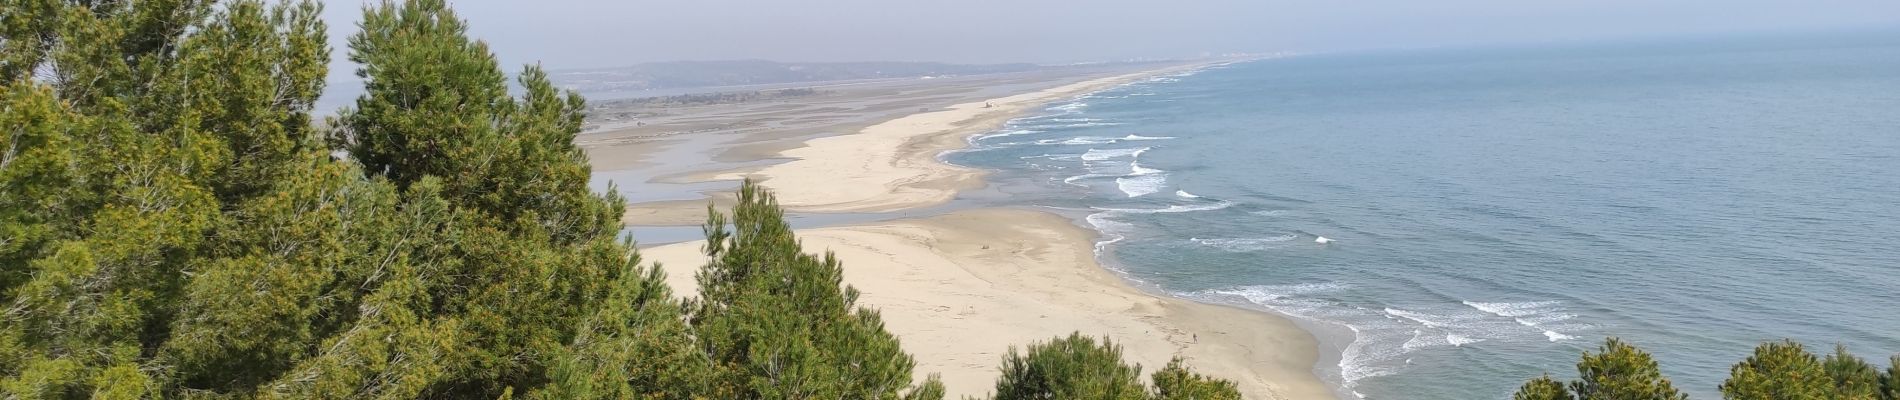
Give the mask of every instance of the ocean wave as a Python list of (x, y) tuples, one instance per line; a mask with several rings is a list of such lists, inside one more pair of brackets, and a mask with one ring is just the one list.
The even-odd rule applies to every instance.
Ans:
[(1081, 156), (1082, 160), (1089, 161), (1101, 161), (1124, 157), (1132, 157), (1150, 148), (1146, 147), (1135, 149), (1090, 149)]
[(1028, 129), (1012, 129), (981, 136), (974, 139), (979, 141), (983, 140), (1028, 134), (1039, 133), (1044, 132), (1040, 130)]
[(1522, 325), (1532, 327), (1557, 322), (1565, 321), (1575, 318), (1576, 314), (1558, 313), (1550, 313), (1523, 317), (1513, 318), (1514, 321)]
[(1032, 143), (1039, 145), (1081, 145), (1112, 144), (1117, 142), (1121, 139), (1108, 137), (1075, 137), (1064, 139), (1048, 139), (1038, 140)]
[(1466, 344), (1470, 344), (1488, 340), (1483, 338), (1472, 338), (1456, 334), (1447, 334), (1446, 339), (1452, 346), (1462, 346)]
[(1077, 101), (1075, 102), (1065, 104), (1049, 107), (1050, 110), (1063, 111), (1078, 111), (1089, 106), (1089, 103)]
[[(1360, 307), (1353, 307), (1316, 297), (1348, 289), (1350, 285), (1334, 282), (1318, 282), (1286, 285), (1253, 285), (1203, 291), (1190, 294), (1201, 298), (1238, 297), (1249, 303), (1293, 317), (1343, 327), (1351, 332), (1337, 364), (1340, 382), (1349, 389), (1360, 380), (1397, 373), (1402, 366), (1409, 342), (1414, 348), (1425, 344), (1417, 326), (1393, 320), (1386, 314)], [(1443, 335), (1434, 335), (1428, 340), (1446, 341)]]
[(1574, 336), (1568, 335), (1554, 331), (1546, 330), (1543, 333), (1551, 343), (1560, 341), (1578, 339)]
[(1548, 312), (1551, 308), (1559, 306), (1561, 302), (1553, 301), (1507, 302), (1484, 302), (1465, 301), (1461, 303), (1481, 311), (1503, 317), (1518, 317)]
[(1349, 285), (1337, 282), (1314, 282), (1282, 285), (1251, 285), (1225, 289), (1218, 289), (1207, 291), (1208, 293), (1241, 297), (1253, 303), (1261, 305), (1268, 305), (1277, 300), (1287, 299), (1292, 297), (1322, 293), (1335, 292), (1347, 289)]
[(1451, 326), (1451, 320), (1447, 317), (1406, 310), (1387, 307), (1383, 311), (1389, 315), (1418, 323), (1427, 327), (1438, 328), (1446, 328)]
[(1160, 191), (1162, 187), (1166, 185), (1166, 175), (1157, 173), (1145, 174), (1138, 171), (1137, 174), (1117, 178), (1116, 182), (1119, 189), (1130, 198), (1143, 196)]
[(1134, 229), (1134, 225), (1129, 223), (1111, 219), (1111, 212), (1101, 212), (1088, 215), (1083, 219), (1105, 238), (1096, 242), (1093, 250), (1098, 254), (1102, 253), (1108, 245), (1118, 242), (1126, 238), (1126, 233)]
[(1286, 210), (1279, 210), (1266, 210), (1250, 212), (1250, 214), (1273, 217), (1284, 216), (1292, 211)]
[(1217, 203), (1196, 205), (1174, 205), (1160, 209), (1134, 209), (1118, 208), (1090, 207), (1094, 209), (1104, 211), (1137, 214), (1176, 213), (1219, 210), (1230, 207), (1236, 203), (1222, 201)]
[(1062, 183), (1078, 186), (1087, 186), (1076, 182), (1088, 179), (1100, 178), (1117, 177), (1122, 175), (1098, 174), (1086, 174), (1071, 176), (1063, 179)]
[(1189, 240), (1200, 245), (1217, 248), (1223, 251), (1240, 253), (1245, 252), (1261, 251), (1275, 248), (1282, 247), (1297, 239), (1297, 235), (1288, 235), (1258, 238), (1190, 238)]
[(1202, 196), (1192, 194), (1183, 190), (1177, 190), (1176, 194), (1178, 197), (1192, 199), (1201, 198)]
[(1489, 314), (1509, 319), (1513, 322), (1543, 335), (1546, 340), (1553, 342), (1576, 339), (1577, 337), (1563, 332), (1589, 329), (1590, 325), (1567, 322), (1576, 319), (1578, 315), (1565, 312), (1560, 301), (1496, 302), (1482, 302), (1464, 301), (1463, 304)]
[(1051, 153), (1046, 153), (1044, 154), (1018, 157), (1021, 159), (1027, 160), (1030, 159), (1048, 159), (1060, 161), (1067, 160), (1079, 160), (1080, 155), (1071, 153), (1067, 154)]
[(1120, 139), (1122, 140), (1133, 141), (1162, 140), (1175, 139), (1177, 137), (1153, 137), (1130, 134)]
[(1130, 162), (1131, 170), (1130, 176), (1139, 176), (1160, 174), (1167, 171), (1163, 170), (1143, 167), (1137, 162)]

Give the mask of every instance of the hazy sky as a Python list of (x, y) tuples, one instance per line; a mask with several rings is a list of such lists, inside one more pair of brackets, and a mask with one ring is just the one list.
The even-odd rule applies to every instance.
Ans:
[[(1900, 26), (1900, 0), (1185, 0), (1163, 1), (1109, 0), (799, 0), (450, 0), (478, 38), (488, 41), (511, 70), (519, 64), (538, 61), (552, 69), (620, 66), (645, 61), (736, 59), (768, 59), (786, 61), (865, 61), (1032, 62), (1047, 63), (1197, 55), (1206, 52), (1320, 51), (1561, 41), (1720, 33)], [(355, 30), (362, 0), (332, 0), (326, 10), (338, 59), (344, 57), (343, 38)], [(350, 75), (341, 63), (335, 77)]]

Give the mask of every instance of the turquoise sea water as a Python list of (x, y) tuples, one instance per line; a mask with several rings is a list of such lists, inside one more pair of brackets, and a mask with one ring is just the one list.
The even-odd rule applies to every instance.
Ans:
[(1240, 63), (1137, 83), (1054, 105), (944, 158), (953, 163), (994, 169), (990, 200), (1069, 213), (1102, 232), (1101, 256), (1106, 263), (1152, 289), (1188, 298), (1269, 310), (1293, 317), (1320, 337), (1326, 358), (1315, 369), (1345, 395), (1376, 399), (1498, 399), (1545, 370), (1567, 378), (1579, 353), (1617, 335), (1653, 352), (1676, 383), (1697, 398), (1712, 398), (1729, 368), (1761, 341), (1792, 337), (1825, 352), (1838, 342), (1876, 361), (1900, 351), (1900, 41), (1885, 36), (1730, 40), (1527, 49), (1441, 50), (1296, 57)]

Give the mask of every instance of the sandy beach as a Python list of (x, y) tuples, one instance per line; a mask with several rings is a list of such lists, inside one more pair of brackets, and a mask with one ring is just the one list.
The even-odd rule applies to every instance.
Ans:
[[(1318, 348), (1311, 336), (1283, 319), (1258, 312), (1151, 295), (1131, 287), (1119, 277), (1097, 265), (1091, 250), (1094, 233), (1055, 215), (1027, 210), (983, 209), (926, 218), (867, 225), (802, 230), (798, 232), (808, 251), (832, 251), (845, 262), (845, 282), (862, 291), (861, 304), (883, 309), (886, 323), (918, 361), (918, 373), (940, 373), (952, 397), (987, 395), (994, 382), (1002, 355), (1012, 347), (1076, 332), (1110, 337), (1125, 347), (1126, 357), (1150, 372), (1179, 355), (1202, 372), (1237, 381), (1249, 399), (1330, 399), (1329, 389), (1312, 376), (1311, 369)], [(666, 266), (670, 282), (680, 293), (693, 293), (693, 272), (706, 261), (699, 241), (647, 248), (642, 255)]]
[[(1075, 332), (1110, 337), (1124, 347), (1127, 357), (1150, 373), (1178, 355), (1202, 373), (1236, 381), (1248, 399), (1331, 399), (1335, 394), (1312, 373), (1318, 350), (1315, 338), (1281, 316), (1160, 296), (1140, 290), (1097, 263), (1093, 250), (1096, 233), (1057, 215), (1032, 210), (988, 208), (872, 223), (798, 230), (808, 252), (832, 251), (845, 262), (845, 281), (864, 292), (859, 304), (882, 309), (888, 327), (917, 359), (917, 375), (940, 374), (952, 397), (987, 395), (992, 389), (1001, 358), (1009, 349)], [(882, 100), (901, 106), (881, 108), (883, 119), (859, 116), (856, 124), (829, 125), (830, 134), (793, 135), (758, 132), (721, 146), (747, 148), (718, 152), (726, 161), (785, 160), (767, 165), (677, 173), (665, 178), (677, 182), (721, 181), (749, 177), (762, 180), (791, 211), (876, 213), (915, 209), (951, 201), (959, 191), (982, 186), (983, 171), (941, 163), (938, 154), (967, 145), (967, 137), (992, 130), (1040, 105), (1143, 78), (1196, 67), (1176, 66), (1134, 73), (1099, 74), (1095, 77), (1012, 81), (1006, 94), (970, 101), (977, 92), (946, 93), (912, 89)], [(687, 225), (703, 221), (708, 199), (634, 202), (624, 220), (632, 225)], [(670, 282), (682, 296), (694, 293), (693, 271), (705, 262), (700, 241), (643, 248), (645, 258), (665, 264)], [(645, 168), (655, 160), (599, 159), (616, 153), (593, 150), (596, 166)], [(706, 117), (700, 124), (745, 124)], [(807, 107), (827, 113), (847, 107)], [(716, 206), (730, 199), (711, 195)], [(619, 149), (621, 156), (641, 150)]]
[(867, 127), (858, 133), (818, 138), (805, 142), (803, 147), (783, 151), (779, 155), (793, 160), (752, 171), (735, 172), (718, 176), (719, 180), (752, 177), (775, 191), (783, 205), (790, 210), (820, 212), (880, 212), (939, 204), (951, 200), (958, 191), (981, 185), (981, 170), (945, 164), (936, 158), (940, 153), (963, 147), (970, 136), (995, 130), (1008, 120), (1021, 116), (1024, 111), (1049, 102), (1099, 90), (1152, 76), (1197, 67), (1192, 65), (1099, 78), (1006, 97), (953, 105), (944, 110), (917, 113)]

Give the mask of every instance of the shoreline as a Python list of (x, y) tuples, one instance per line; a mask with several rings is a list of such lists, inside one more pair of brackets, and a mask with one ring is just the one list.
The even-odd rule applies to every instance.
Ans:
[[(951, 397), (986, 395), (993, 386), (1002, 355), (1015, 348), (1074, 332), (1111, 338), (1124, 349), (1126, 362), (1139, 363), (1148, 374), (1180, 355), (1199, 373), (1235, 381), (1247, 399), (1297, 399), (1334, 398), (1332, 387), (1319, 381), (1311, 371), (1320, 347), (1310, 334), (1280, 316), (1258, 311), (1152, 294), (1128, 283), (1125, 278), (1096, 264), (1093, 244), (1096, 233), (1054, 213), (1008, 208), (990, 208), (955, 212), (938, 216), (859, 225), (797, 230), (806, 250), (834, 252), (845, 264), (844, 282), (861, 290), (860, 305), (882, 309), (886, 325), (917, 360), (917, 375), (939, 373)], [(668, 283), (683, 294), (693, 293), (693, 271), (705, 262), (701, 240), (642, 249), (643, 257), (667, 267)]]
[(938, 205), (952, 200), (959, 192), (984, 186), (982, 178), (988, 171), (944, 163), (939, 157), (944, 153), (969, 146), (968, 138), (1001, 128), (1005, 123), (1047, 103), (1106, 89), (1163, 74), (1206, 68), (1207, 63), (1194, 63), (1093, 79), (1011, 96), (952, 105), (939, 110), (926, 110), (873, 125), (854, 133), (820, 137), (805, 141), (802, 145), (777, 153), (790, 161), (761, 167), (716, 174), (712, 180), (737, 180), (750, 177), (774, 192), (785, 209), (803, 212), (886, 212)]
[[(1287, 317), (1272, 312), (1197, 301), (1155, 293), (1106, 268), (1095, 249), (1100, 234), (1069, 218), (1044, 211), (992, 207), (957, 211), (935, 216), (796, 230), (807, 251), (835, 251), (845, 263), (845, 281), (864, 292), (859, 304), (885, 310), (886, 325), (916, 358), (918, 375), (940, 373), (951, 397), (988, 395), (1003, 354), (1011, 349), (1075, 332), (1110, 337), (1124, 348), (1126, 359), (1151, 373), (1179, 355), (1200, 373), (1235, 381), (1247, 399), (1337, 399), (1336, 386), (1322, 382), (1315, 371), (1321, 344), (1313, 334)], [(948, 203), (962, 191), (982, 187), (987, 170), (948, 164), (940, 156), (968, 146), (970, 137), (995, 131), (1041, 106), (1156, 76), (1201, 69), (1212, 64), (1198, 63), (1090, 79), (983, 101), (967, 102), (886, 120), (849, 134), (816, 137), (775, 155), (790, 161), (712, 175), (713, 180), (759, 179), (789, 211), (809, 213), (885, 213), (923, 208)], [(683, 296), (695, 293), (692, 271), (705, 262), (699, 240), (644, 248), (644, 257), (667, 266), (669, 283)], [(706, 201), (678, 201), (677, 208), (703, 222)], [(670, 212), (646, 211), (647, 215), (623, 219), (688, 222)]]

